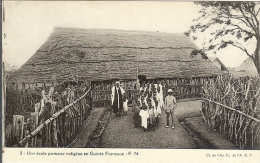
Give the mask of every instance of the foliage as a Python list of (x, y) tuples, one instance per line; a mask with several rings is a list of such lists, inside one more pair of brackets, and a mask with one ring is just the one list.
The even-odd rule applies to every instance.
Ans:
[(6, 101), (5, 99), (6, 105), (6, 110), (5, 116), (6, 120), (5, 123), (6, 125), (11, 123), (12, 121), (12, 116), (15, 115), (24, 115), (34, 111), (34, 104), (38, 102), (40, 102), (39, 101), (41, 97), (35, 91), (29, 90), (17, 90), (11, 87), (7, 87), (6, 92)]
[[(204, 47), (201, 50), (192, 52), (195, 54), (202, 54), (203, 57), (207, 51), (214, 51), (215, 54), (217, 50), (223, 49), (229, 46), (235, 47), (243, 51), (247, 55), (253, 59), (259, 74), (260, 74), (260, 60), (259, 56), (260, 40), (260, 27), (259, 23), (260, 15), (260, 2), (193, 2), (197, 5), (199, 5), (203, 8), (199, 11), (200, 16), (198, 18), (193, 20), (196, 23), (190, 27), (189, 31), (185, 32), (185, 36), (191, 36), (195, 40), (198, 38), (194, 36), (199, 32), (204, 33), (209, 32), (210, 37), (207, 43), (205, 41), (203, 44)], [(252, 47), (253, 53), (251, 49), (249, 48)]]

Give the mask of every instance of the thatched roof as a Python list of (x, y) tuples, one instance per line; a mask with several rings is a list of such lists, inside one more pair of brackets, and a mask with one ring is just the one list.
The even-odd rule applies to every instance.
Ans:
[(164, 78), (178, 78), (197, 77), (214, 76), (222, 72), (208, 60), (204, 60), (200, 56), (191, 58), (190, 53), (196, 47), (186, 35), (154, 32), (132, 31), (114, 30), (86, 29), (70, 28), (56, 27), (48, 39), (37, 51), (20, 69), (16, 71), (14, 78), (20, 80), (17, 82), (26, 82), (35, 81), (39, 82), (55, 80), (63, 81), (66, 80), (73, 80), (72, 74), (81, 78), (92, 81), (101, 80), (107, 80), (116, 78), (121, 79), (136, 79), (137, 75), (145, 75), (147, 79)]
[(218, 57), (208, 57), (211, 62), (214, 63), (217, 67), (223, 71), (226, 71), (227, 69), (227, 68), (223, 63)]

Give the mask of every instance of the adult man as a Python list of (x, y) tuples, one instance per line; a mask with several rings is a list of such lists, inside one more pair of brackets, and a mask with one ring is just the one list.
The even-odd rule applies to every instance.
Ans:
[(111, 104), (113, 111), (113, 113), (115, 113), (117, 117), (119, 116), (123, 108), (123, 103), (122, 96), (125, 92), (123, 88), (121, 87), (120, 86), (120, 82), (118, 81), (114, 84), (116, 85), (112, 87), (111, 92), (112, 90), (111, 99)]
[(169, 89), (168, 92), (168, 94), (165, 99), (165, 111), (167, 115), (166, 120), (167, 120), (167, 124), (166, 128), (169, 128), (169, 118), (171, 115), (172, 124), (172, 128), (174, 128), (173, 116), (174, 114), (174, 108), (176, 108), (176, 99), (173, 95), (173, 93), (172, 89)]

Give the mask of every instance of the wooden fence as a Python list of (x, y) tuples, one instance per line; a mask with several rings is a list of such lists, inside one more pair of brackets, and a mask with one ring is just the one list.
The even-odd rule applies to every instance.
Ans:
[[(171, 88), (174, 92), (174, 95), (178, 101), (180, 99), (195, 98), (200, 98), (201, 96), (201, 85), (190, 85), (186, 84), (188, 85), (180, 85), (171, 87)], [(92, 90), (91, 93), (92, 98), (93, 102), (93, 107), (109, 106), (111, 102), (111, 90)], [(128, 98), (130, 104), (133, 101), (134, 97), (138, 95), (139, 94), (139, 90), (125, 90), (127, 98)], [(167, 94), (167, 92), (168, 88), (167, 88), (163, 90), (163, 92), (164, 98)]]
[(72, 141), (76, 134), (78, 130), (86, 119), (92, 107), (90, 95), (90, 89), (84, 93), (85, 89), (69, 90), (65, 91), (59, 95), (52, 95), (46, 99), (47, 102), (39, 109), (38, 103), (35, 104), (35, 112), (31, 112), (30, 115), (13, 115), (13, 122), (12, 126), (8, 125), (6, 126), (5, 141), (5, 145), (9, 146), (36, 147), (65, 147)]
[[(50, 109), (46, 108), (46, 110), (50, 110), (49, 114), (50, 116), (38, 116), (36, 113), (36, 118), (40, 123), (39, 127), (36, 123), (31, 123), (36, 127), (31, 134), (27, 133), (26, 137), (19, 141), (19, 143), (15, 146), (36, 147), (66, 147), (72, 141), (76, 134), (78, 130), (82, 125), (88, 114), (91, 108), (88, 104), (89, 102), (89, 95), (90, 88), (86, 93), (68, 105), (61, 109), (57, 111), (55, 106), (53, 104)], [(27, 126), (31, 124), (27, 123)]]
[(205, 121), (217, 131), (234, 143), (238, 148), (243, 149), (260, 149), (260, 78), (246, 78), (234, 79), (229, 73), (224, 75), (218, 76), (217, 80), (213, 81), (214, 80), (206, 82), (203, 87), (202, 110), (202, 114)]
[[(201, 96), (201, 87), (202, 87), (204, 83), (208, 82), (210, 80), (214, 80), (214, 78), (202, 77), (204, 78), (197, 78), (191, 79), (193, 78), (185, 79), (179, 79), (159, 80), (150, 80), (146, 82), (149, 83), (155, 83), (160, 82), (162, 85), (163, 90), (163, 94), (164, 98), (167, 94), (167, 89), (172, 89), (174, 93), (173, 94), (176, 98), (177, 100), (181, 99), (194, 98), (200, 98)], [(102, 85), (103, 90), (99, 90), (95, 89), (91, 91), (91, 94), (93, 102), (93, 106), (97, 107), (104, 106), (109, 106), (111, 101), (111, 92), (110, 88), (112, 88), (111, 84), (104, 87), (102, 83)], [(125, 89), (127, 98), (130, 104), (132, 100), (133, 101), (134, 97), (139, 94), (139, 90), (133, 89)], [(95, 85), (95, 88), (101, 88), (101, 86)]]

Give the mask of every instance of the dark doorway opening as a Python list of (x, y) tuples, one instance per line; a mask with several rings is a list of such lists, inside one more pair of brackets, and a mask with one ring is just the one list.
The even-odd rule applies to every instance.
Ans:
[(144, 84), (146, 80), (146, 76), (144, 75), (138, 75), (139, 82), (142, 86), (143, 82)]

